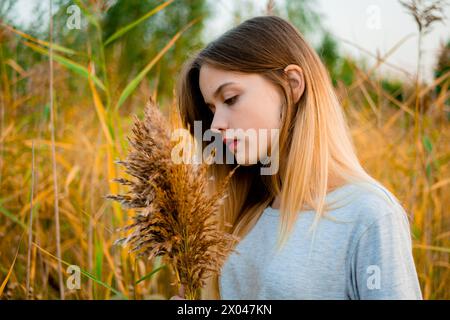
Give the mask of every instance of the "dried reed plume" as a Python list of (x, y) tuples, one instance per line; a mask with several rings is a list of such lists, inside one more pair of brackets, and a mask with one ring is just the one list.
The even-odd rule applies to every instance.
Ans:
[(266, 10), (266, 15), (273, 15), (274, 13), (275, 4), (275, 0), (268, 0), (267, 2), (265, 12)]
[(405, 7), (414, 18), (418, 27), (420, 33), (424, 33), (425, 34), (431, 31), (431, 26), (436, 22), (441, 22), (446, 18), (444, 13), (444, 9), (448, 4), (447, 0), (437, 0), (431, 1), (417, 0), (413, 0), (409, 2), (399, 1), (402, 6)]
[(208, 165), (205, 161), (198, 165), (181, 163), (176, 165), (172, 160), (171, 153), (174, 143), (170, 140), (171, 127), (150, 97), (143, 122), (134, 115), (133, 138), (127, 138), (132, 147), (125, 161), (115, 161), (126, 168), (126, 172), (135, 178), (133, 181), (121, 178), (113, 180), (123, 185), (128, 185), (131, 190), (125, 194), (105, 196), (106, 198), (119, 201), (124, 208), (136, 208), (136, 214), (133, 218), (134, 223), (119, 229), (123, 231), (133, 230), (128, 236), (117, 240), (116, 244), (131, 246), (130, 252), (136, 252), (138, 257), (154, 258), (161, 255), (174, 270), (178, 283), (184, 290), (186, 299), (199, 299), (202, 286), (206, 284), (205, 280), (210, 276), (219, 274), (222, 265), (238, 237), (222, 231), (219, 226), (217, 213), (224, 198), (227, 184), (238, 165), (217, 188), (214, 192), (208, 193)]

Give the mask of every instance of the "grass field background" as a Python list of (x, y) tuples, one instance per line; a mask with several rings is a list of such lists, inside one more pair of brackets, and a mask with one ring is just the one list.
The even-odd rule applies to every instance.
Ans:
[[(125, 224), (133, 212), (124, 210), (116, 203), (104, 200), (103, 196), (125, 191), (111, 179), (126, 175), (113, 161), (126, 158), (133, 113), (141, 116), (149, 95), (157, 101), (166, 115), (174, 108), (174, 84), (180, 67), (188, 53), (203, 46), (201, 35), (211, 11), (210, 4), (205, 1), (78, 1), (52, 1), (53, 15), (48, 19), (48, 6), (36, 11), (36, 20), (26, 29), (8, 15), (12, 1), (0, 6), (0, 117), (0, 295), (2, 299), (166, 299), (176, 293), (172, 271), (159, 260), (146, 261), (129, 254), (126, 249), (113, 246), (116, 228)], [(450, 42), (444, 44), (437, 57), (432, 81), (422, 81), (420, 59), (415, 73), (394, 66), (404, 77), (389, 78), (379, 71), (391, 54), (403, 44), (403, 39), (383, 56), (372, 53), (377, 63), (371, 64), (340, 54), (338, 41), (325, 31), (318, 50), (328, 68), (348, 119), (359, 156), (365, 168), (396, 195), (409, 213), (413, 239), (413, 252), (424, 299), (450, 299), (450, 92)], [(409, 14), (418, 18), (417, 49), (421, 53), (421, 39), (433, 36), (431, 23), (412, 8)], [(79, 29), (68, 28), (68, 7), (75, 4), (83, 18)], [(70, 264), (79, 267), (82, 273), (80, 289), (70, 289), (67, 283), (71, 274)], [(317, 21), (293, 18), (293, 22), (301, 31)], [(276, 13), (277, 1), (268, 1), (268, 12)], [(51, 71), (49, 56), (54, 57)], [(298, 1), (307, 7), (308, 1)]]

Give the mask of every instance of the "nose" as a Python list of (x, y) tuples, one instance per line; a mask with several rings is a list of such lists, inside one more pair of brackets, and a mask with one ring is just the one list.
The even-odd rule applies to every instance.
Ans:
[(215, 111), (213, 119), (211, 125), (211, 131), (217, 132), (220, 133), (224, 131), (228, 128), (228, 123), (226, 118), (224, 114), (223, 115), (223, 110), (220, 109), (222, 108), (217, 108), (217, 110)]

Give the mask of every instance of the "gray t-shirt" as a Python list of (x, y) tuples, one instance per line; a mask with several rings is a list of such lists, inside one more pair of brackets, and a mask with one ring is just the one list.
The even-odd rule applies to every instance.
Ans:
[[(279, 210), (267, 207), (254, 227), (239, 243), (224, 264), (219, 280), (220, 293), (223, 300), (236, 299), (242, 300), (251, 299), (259, 300), (274, 299), (423, 299), (412, 254), (411, 236), (409, 222), (405, 212), (393, 210), (394, 204), (358, 184), (349, 183), (327, 194), (326, 201), (339, 200), (341, 208), (329, 211), (327, 215), (339, 220), (338, 222), (322, 218), (318, 224), (314, 235), (308, 232), (314, 218), (314, 211), (301, 211), (291, 235), (279, 253), (275, 251), (278, 234), (279, 218)], [(393, 195), (380, 184), (376, 184), (377, 188), (393, 199)]]

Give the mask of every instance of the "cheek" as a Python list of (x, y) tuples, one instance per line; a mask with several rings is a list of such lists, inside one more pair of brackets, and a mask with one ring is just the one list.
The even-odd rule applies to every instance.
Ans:
[(245, 130), (254, 129), (255, 135), (249, 135), (246, 140), (246, 143), (241, 142), (238, 146), (235, 156), (238, 163), (254, 164), (269, 154), (272, 149), (272, 136), (273, 132), (278, 132), (282, 122), (280, 118), (282, 101), (275, 91), (270, 94), (258, 95), (249, 95), (242, 99), (237, 107), (233, 112), (233, 120), (231, 124), (233, 128), (240, 128)]
[(245, 129), (253, 128), (254, 129), (263, 129), (280, 128), (281, 101), (277, 94), (254, 95), (250, 95), (240, 101), (240, 105), (237, 107), (233, 123), (238, 127)]
[(237, 163), (241, 164), (250, 165), (256, 164), (259, 158), (258, 151), (258, 143), (257, 138), (252, 135), (249, 135), (239, 142), (235, 155)]
[(272, 131), (275, 131), (279, 129), (267, 129), (263, 128), (255, 131), (254, 130), (254, 134), (249, 134), (245, 136), (245, 138), (238, 143), (235, 155), (238, 163), (243, 164), (256, 164), (258, 160), (268, 157), (271, 149), (271, 144), (272, 140), (271, 137)]

